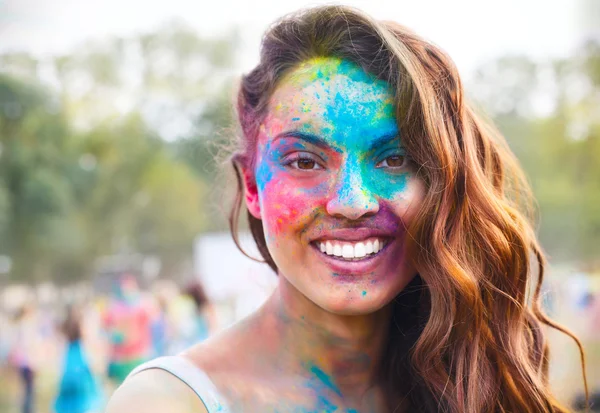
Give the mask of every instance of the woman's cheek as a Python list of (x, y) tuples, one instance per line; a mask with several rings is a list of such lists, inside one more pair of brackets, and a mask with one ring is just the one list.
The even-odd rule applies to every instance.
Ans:
[(380, 170), (376, 170), (371, 181), (372, 192), (376, 194), (380, 198), (387, 201), (400, 201), (408, 196), (409, 196), (409, 173), (397, 174), (396, 175), (384, 172)]
[(264, 187), (262, 198), (263, 217), (266, 221), (269, 234), (272, 238), (287, 233), (294, 233), (303, 228), (312, 220), (316, 211), (320, 210), (325, 199), (324, 188), (317, 183), (299, 182), (292, 177), (274, 172), (273, 177)]
[(422, 205), (425, 194), (425, 183), (413, 173), (406, 173), (390, 176), (380, 176), (378, 180), (372, 182), (372, 186), (382, 201), (388, 204), (397, 216), (402, 218), (406, 223), (410, 222)]

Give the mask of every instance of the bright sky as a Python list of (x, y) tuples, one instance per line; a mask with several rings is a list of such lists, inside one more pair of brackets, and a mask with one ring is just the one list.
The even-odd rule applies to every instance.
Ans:
[[(258, 60), (258, 48), (261, 34), (275, 18), (302, 7), (330, 3), (323, 1), (286, 0), (171, 0), (165, 1), (131, 0), (0, 0), (0, 51), (23, 49), (44, 55), (67, 51), (88, 38), (100, 38), (109, 34), (124, 35), (149, 30), (173, 18), (183, 19), (203, 34), (218, 34), (237, 24), (242, 30), (245, 51), (242, 60), (243, 70), (249, 69)], [(522, 53), (541, 58), (566, 55), (577, 45), (581, 36), (581, 0), (410, 0), (351, 0), (343, 3), (360, 8), (377, 18), (395, 20), (414, 29), (418, 33), (444, 48), (455, 61), (463, 76), (468, 76), (478, 64), (497, 56), (509, 53)]]

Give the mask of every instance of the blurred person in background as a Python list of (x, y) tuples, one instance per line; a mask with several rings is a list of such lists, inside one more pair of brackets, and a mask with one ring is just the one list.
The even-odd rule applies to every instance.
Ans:
[(131, 274), (127, 273), (121, 275), (115, 285), (114, 294), (107, 306), (103, 321), (103, 327), (109, 339), (109, 351), (108, 378), (115, 384), (120, 384), (134, 368), (150, 358), (152, 354), (152, 335), (153, 309), (151, 303), (143, 297), (135, 277)]
[(9, 316), (5, 312), (0, 309), (0, 331), (4, 332), (0, 336), (0, 366), (7, 362), (9, 353), (11, 349), (10, 332), (11, 334), (11, 321)]
[[(587, 331), (589, 347), (587, 347), (589, 359), (589, 366), (600, 366), (600, 289), (588, 292), (586, 317), (587, 321)], [(590, 404), (594, 411), (600, 412), (600, 374), (594, 371), (590, 380), (591, 396)], [(577, 407), (583, 410), (585, 406), (585, 395), (581, 393), (578, 397)]]
[(39, 323), (37, 316), (36, 306), (33, 301), (27, 301), (17, 312), (14, 319), (15, 325), (13, 331), (13, 337), (8, 356), (9, 363), (16, 368), (20, 376), (23, 390), (22, 397), (21, 411), (24, 413), (30, 413), (34, 412), (35, 395), (35, 378), (39, 365), (40, 357), (42, 356), (43, 346)]
[(159, 357), (167, 354), (167, 350), (172, 334), (169, 320), (168, 305), (168, 299), (163, 295), (158, 293), (154, 295), (154, 313), (151, 324), (151, 332), (153, 352), (153, 357)]
[(62, 374), (54, 407), (55, 413), (84, 413), (101, 411), (103, 403), (103, 393), (100, 383), (92, 371), (88, 357), (84, 348), (84, 339), (82, 335), (82, 323), (84, 323), (81, 309), (74, 304), (67, 307), (67, 314), (63, 323), (61, 330), (66, 342)]
[(173, 302), (174, 306), (173, 329), (173, 333), (170, 338), (168, 354), (177, 354), (196, 344), (201, 342), (208, 338), (217, 328), (217, 323), (215, 310), (213, 305), (208, 298), (202, 285), (199, 281), (195, 281), (186, 285), (179, 296)]
[(189, 338), (187, 348), (206, 339), (217, 329), (217, 321), (214, 307), (208, 298), (202, 285), (198, 280), (188, 285), (183, 291), (183, 295), (190, 298), (194, 305), (194, 310), (192, 314), (192, 323), (191, 334)]
[[(540, 310), (540, 290), (546, 262), (525, 209), (513, 200), (531, 199), (526, 181), (501, 135), (466, 102), (457, 68), (444, 52), (398, 23), (375, 20), (357, 10), (341, 6), (325, 6), (288, 15), (271, 26), (263, 38), (259, 65), (242, 78), (236, 103), (241, 132), (238, 150), (231, 159), (238, 178), (238, 190), (230, 221), (236, 243), (239, 214), (245, 201), (249, 226), (262, 258), (278, 275), (279, 284), (267, 302), (251, 316), (177, 356), (159, 358), (137, 368), (109, 401), (108, 413), (129, 412), (134, 403), (140, 413), (164, 412), (355, 412), (447, 412), (451, 413), (524, 412), (549, 413), (569, 411), (556, 400), (548, 385), (549, 350), (542, 326), (547, 325), (561, 329)], [(527, 290), (540, 271), (531, 307), (527, 303)]]

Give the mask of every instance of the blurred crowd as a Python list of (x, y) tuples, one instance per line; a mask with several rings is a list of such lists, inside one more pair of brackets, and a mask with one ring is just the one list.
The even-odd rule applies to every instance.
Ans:
[[(154, 357), (177, 354), (184, 349), (202, 341), (217, 329), (214, 307), (208, 300), (201, 284), (196, 282), (180, 287), (174, 284), (157, 285), (154, 289), (142, 290), (135, 276), (126, 272), (116, 277), (110, 294), (92, 294), (84, 300), (75, 300), (46, 308), (32, 299), (28, 299), (16, 311), (0, 313), (0, 377), (13, 407), (18, 404), (21, 412), (27, 413), (52, 411), (58, 413), (102, 412), (108, 397), (136, 366)], [(52, 398), (44, 400), (37, 395), (40, 386), (48, 386), (48, 381), (53, 386)]]
[[(227, 314), (229, 304), (219, 301), (209, 301), (202, 285), (197, 281), (179, 285), (171, 281), (162, 280), (146, 285), (131, 273), (123, 272), (113, 278), (102, 294), (91, 287), (82, 294), (74, 294), (72, 298), (58, 298), (51, 302), (31, 298), (10, 309), (0, 308), (0, 413), (90, 413), (103, 411), (107, 400), (116, 388), (136, 366), (157, 356), (174, 355), (200, 342), (244, 314)], [(542, 287), (542, 304), (547, 314), (576, 333), (585, 347), (589, 388), (593, 405), (591, 411), (600, 411), (600, 282), (599, 275), (554, 268)], [(579, 360), (575, 345), (565, 336), (554, 330), (548, 330), (548, 338), (551, 344), (550, 381), (558, 396), (577, 411), (584, 411), (584, 398)], [(259, 295), (248, 290), (245, 295)]]

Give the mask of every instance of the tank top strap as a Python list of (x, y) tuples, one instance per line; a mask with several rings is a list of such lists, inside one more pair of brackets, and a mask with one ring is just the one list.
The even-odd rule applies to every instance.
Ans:
[(193, 390), (200, 399), (207, 409), (208, 413), (230, 413), (230, 410), (226, 407), (215, 386), (205, 372), (199, 368), (188, 359), (182, 356), (164, 356), (151, 360), (136, 367), (128, 376), (128, 378), (142, 371), (152, 369), (161, 369), (173, 375), (183, 382)]

